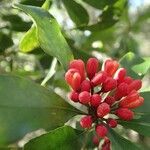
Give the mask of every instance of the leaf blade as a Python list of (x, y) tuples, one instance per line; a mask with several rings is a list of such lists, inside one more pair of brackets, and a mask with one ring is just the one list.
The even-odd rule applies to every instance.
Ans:
[[(1, 125), (0, 132), (0, 144), (2, 145), (8, 143), (13, 142), (25, 135), (27, 133), (31, 131), (36, 130), (40, 128), (51, 129), (53, 129), (59, 126), (61, 126), (73, 116), (79, 113), (80, 112), (67, 103), (59, 96), (51, 90), (47, 90), (44, 88), (26, 79), (14, 76), (6, 75), (0, 75), (0, 108), (1, 106), (0, 113), (0, 121)], [(8, 93), (7, 91), (9, 91), (9, 95)]]
[(49, 132), (49, 133), (46, 134), (32, 140), (26, 144), (24, 149), (27, 150), (49, 150), (49, 149), (53, 150), (57, 149), (61, 147), (61, 150), (68, 150), (72, 149), (73, 150), (80, 149), (81, 147), (81, 143), (79, 141), (79, 137), (78, 139), (79, 134), (82, 134), (82, 132), (80, 132), (68, 126), (63, 126), (65, 127), (61, 127)]
[(69, 68), (68, 67), (69, 62), (73, 59), (73, 56), (69, 46), (66, 41), (61, 32), (58, 24), (54, 17), (53, 17), (46, 11), (38, 7), (21, 5), (22, 4), (16, 4), (15, 7), (20, 9), (31, 16), (35, 22), (37, 26), (37, 30), (38, 40), (40, 44), (40, 46), (46, 53), (55, 57), (58, 59), (65, 69)]

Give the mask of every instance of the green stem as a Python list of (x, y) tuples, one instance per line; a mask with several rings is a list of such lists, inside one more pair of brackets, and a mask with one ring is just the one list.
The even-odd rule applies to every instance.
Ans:
[(54, 75), (56, 71), (57, 60), (58, 59), (54, 58), (50, 67), (50, 69), (47, 75), (44, 79), (41, 84), (42, 86), (46, 86), (44, 85), (46, 84), (49, 79), (50, 81), (50, 78)]

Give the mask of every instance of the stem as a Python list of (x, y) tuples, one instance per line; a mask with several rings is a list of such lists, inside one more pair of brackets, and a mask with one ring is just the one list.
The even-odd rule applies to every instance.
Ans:
[(54, 75), (56, 71), (57, 59), (55, 58), (53, 58), (50, 68), (50, 69), (47, 75), (44, 79), (41, 84), (42, 86), (46, 86), (45, 85), (50, 78)]

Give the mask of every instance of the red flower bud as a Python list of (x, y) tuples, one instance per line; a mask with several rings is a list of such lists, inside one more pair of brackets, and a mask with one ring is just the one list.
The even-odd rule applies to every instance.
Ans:
[(104, 143), (102, 145), (102, 150), (110, 150), (110, 144), (111, 144), (110, 140), (106, 137), (104, 137)]
[(81, 84), (81, 91), (85, 91), (90, 92), (91, 89), (91, 85), (89, 80), (84, 80)]
[(118, 82), (114, 79), (110, 77), (108, 77), (105, 81), (102, 86), (102, 90), (103, 92), (107, 92), (113, 90), (115, 87), (116, 89), (117, 83)]
[(97, 125), (96, 128), (96, 132), (98, 136), (98, 137), (102, 138), (105, 137), (108, 132), (107, 128), (103, 125), (101, 124), (99, 125)]
[(99, 63), (97, 59), (95, 58), (91, 58), (89, 59), (88, 60), (86, 66), (87, 76), (88, 74), (89, 79), (92, 79), (95, 75), (98, 69), (99, 65)]
[(114, 97), (110, 96), (108, 96), (105, 98), (105, 102), (109, 105), (111, 105), (116, 101)]
[(91, 97), (90, 103), (92, 105), (90, 106), (97, 107), (100, 105), (101, 100), (101, 96), (98, 94), (93, 94)]
[(133, 119), (134, 113), (130, 110), (127, 108), (120, 108), (118, 109), (117, 109), (115, 113), (116, 113), (117, 116), (123, 120), (128, 121)]
[(144, 98), (143, 97), (139, 97), (139, 96), (138, 92), (134, 91), (132, 91), (131, 94), (124, 98), (119, 104), (120, 107), (129, 108), (134, 109), (132, 108), (136, 108), (140, 106), (144, 103)]
[(102, 83), (106, 80), (106, 76), (107, 77), (105, 72), (99, 71), (101, 72), (99, 72), (95, 75), (91, 81), (92, 86), (96, 86), (101, 84)]
[(93, 141), (94, 145), (98, 146), (99, 144), (99, 139), (96, 135), (93, 137)]
[(88, 104), (90, 101), (90, 97), (91, 97), (89, 92), (85, 91), (81, 92), (79, 95), (79, 99), (80, 103), (84, 104)]
[[(83, 61), (79, 59), (78, 60), (74, 60), (70, 62), (69, 68), (72, 68), (78, 70), (78, 72), (79, 72), (81, 77), (81, 81), (85, 80), (85, 65)], [(66, 55), (66, 57), (67, 57), (67, 56)]]
[(97, 109), (97, 116), (102, 118), (103, 117), (106, 115), (110, 112), (110, 107), (107, 103), (103, 102), (105, 103), (100, 104)]
[(92, 117), (90, 116), (83, 116), (85, 117), (81, 118), (80, 123), (81, 127), (84, 128), (91, 128), (92, 124)]
[(133, 79), (130, 77), (128, 76), (124, 78), (123, 82), (128, 84), (128, 86), (131, 82), (132, 84)]
[(123, 82), (124, 83), (119, 84), (119, 85), (116, 90), (115, 95), (115, 99), (118, 100), (123, 97), (127, 95), (128, 93), (128, 84)]
[(115, 73), (117, 70), (119, 66), (119, 63), (117, 61), (108, 59), (107, 61), (106, 59), (104, 66), (104, 71), (109, 75), (107, 76), (111, 76), (112, 77)]
[(65, 79), (67, 82), (72, 88), (73, 89), (76, 91), (80, 89), (81, 79), (81, 77), (78, 71), (79, 70), (74, 69), (70, 69), (66, 72), (65, 77)]
[(122, 83), (124, 78), (125, 78), (126, 74), (126, 69), (125, 68), (121, 68), (118, 70), (117, 77), (114, 79), (116, 79), (118, 84)]
[(112, 128), (115, 128), (117, 125), (117, 120), (113, 119), (114, 118), (110, 118), (107, 120), (107, 124)]
[(79, 94), (77, 92), (73, 91), (69, 94), (69, 97), (72, 101), (77, 102), (79, 101)]
[(135, 80), (133, 81), (129, 84), (128, 91), (129, 94), (132, 90), (139, 90), (142, 86), (142, 81), (140, 80)]
[(135, 108), (142, 104), (143, 104), (144, 99), (140, 99), (142, 98), (139, 99), (139, 94), (138, 92), (134, 90), (135, 91), (133, 91), (126, 97), (121, 100), (119, 104), (120, 107), (129, 108)]

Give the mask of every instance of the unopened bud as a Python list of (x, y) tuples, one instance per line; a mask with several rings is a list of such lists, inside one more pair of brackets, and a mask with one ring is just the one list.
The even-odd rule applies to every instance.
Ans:
[(88, 60), (86, 66), (87, 76), (88, 74), (89, 79), (92, 79), (95, 75), (98, 69), (99, 65), (99, 63), (97, 59), (95, 58), (91, 58), (89, 59)]
[(108, 76), (112, 77), (115, 73), (117, 70), (119, 66), (119, 63), (118, 62), (114, 60), (108, 59), (107, 61), (106, 59), (104, 66), (104, 70), (108, 75)]
[[(70, 62), (69, 68), (75, 69), (78, 70), (79, 73), (81, 77), (81, 81), (85, 80), (85, 66), (84, 62), (80, 59), (76, 60), (74, 60)], [(67, 56), (66, 55), (66, 57), (67, 57)]]
[(103, 102), (105, 103), (100, 104), (97, 109), (97, 116), (101, 118), (108, 114), (110, 111), (110, 107), (107, 103)]
[(116, 113), (117, 116), (123, 120), (128, 121), (133, 119), (134, 113), (130, 110), (127, 108), (120, 108), (118, 109), (117, 109), (115, 113)]

